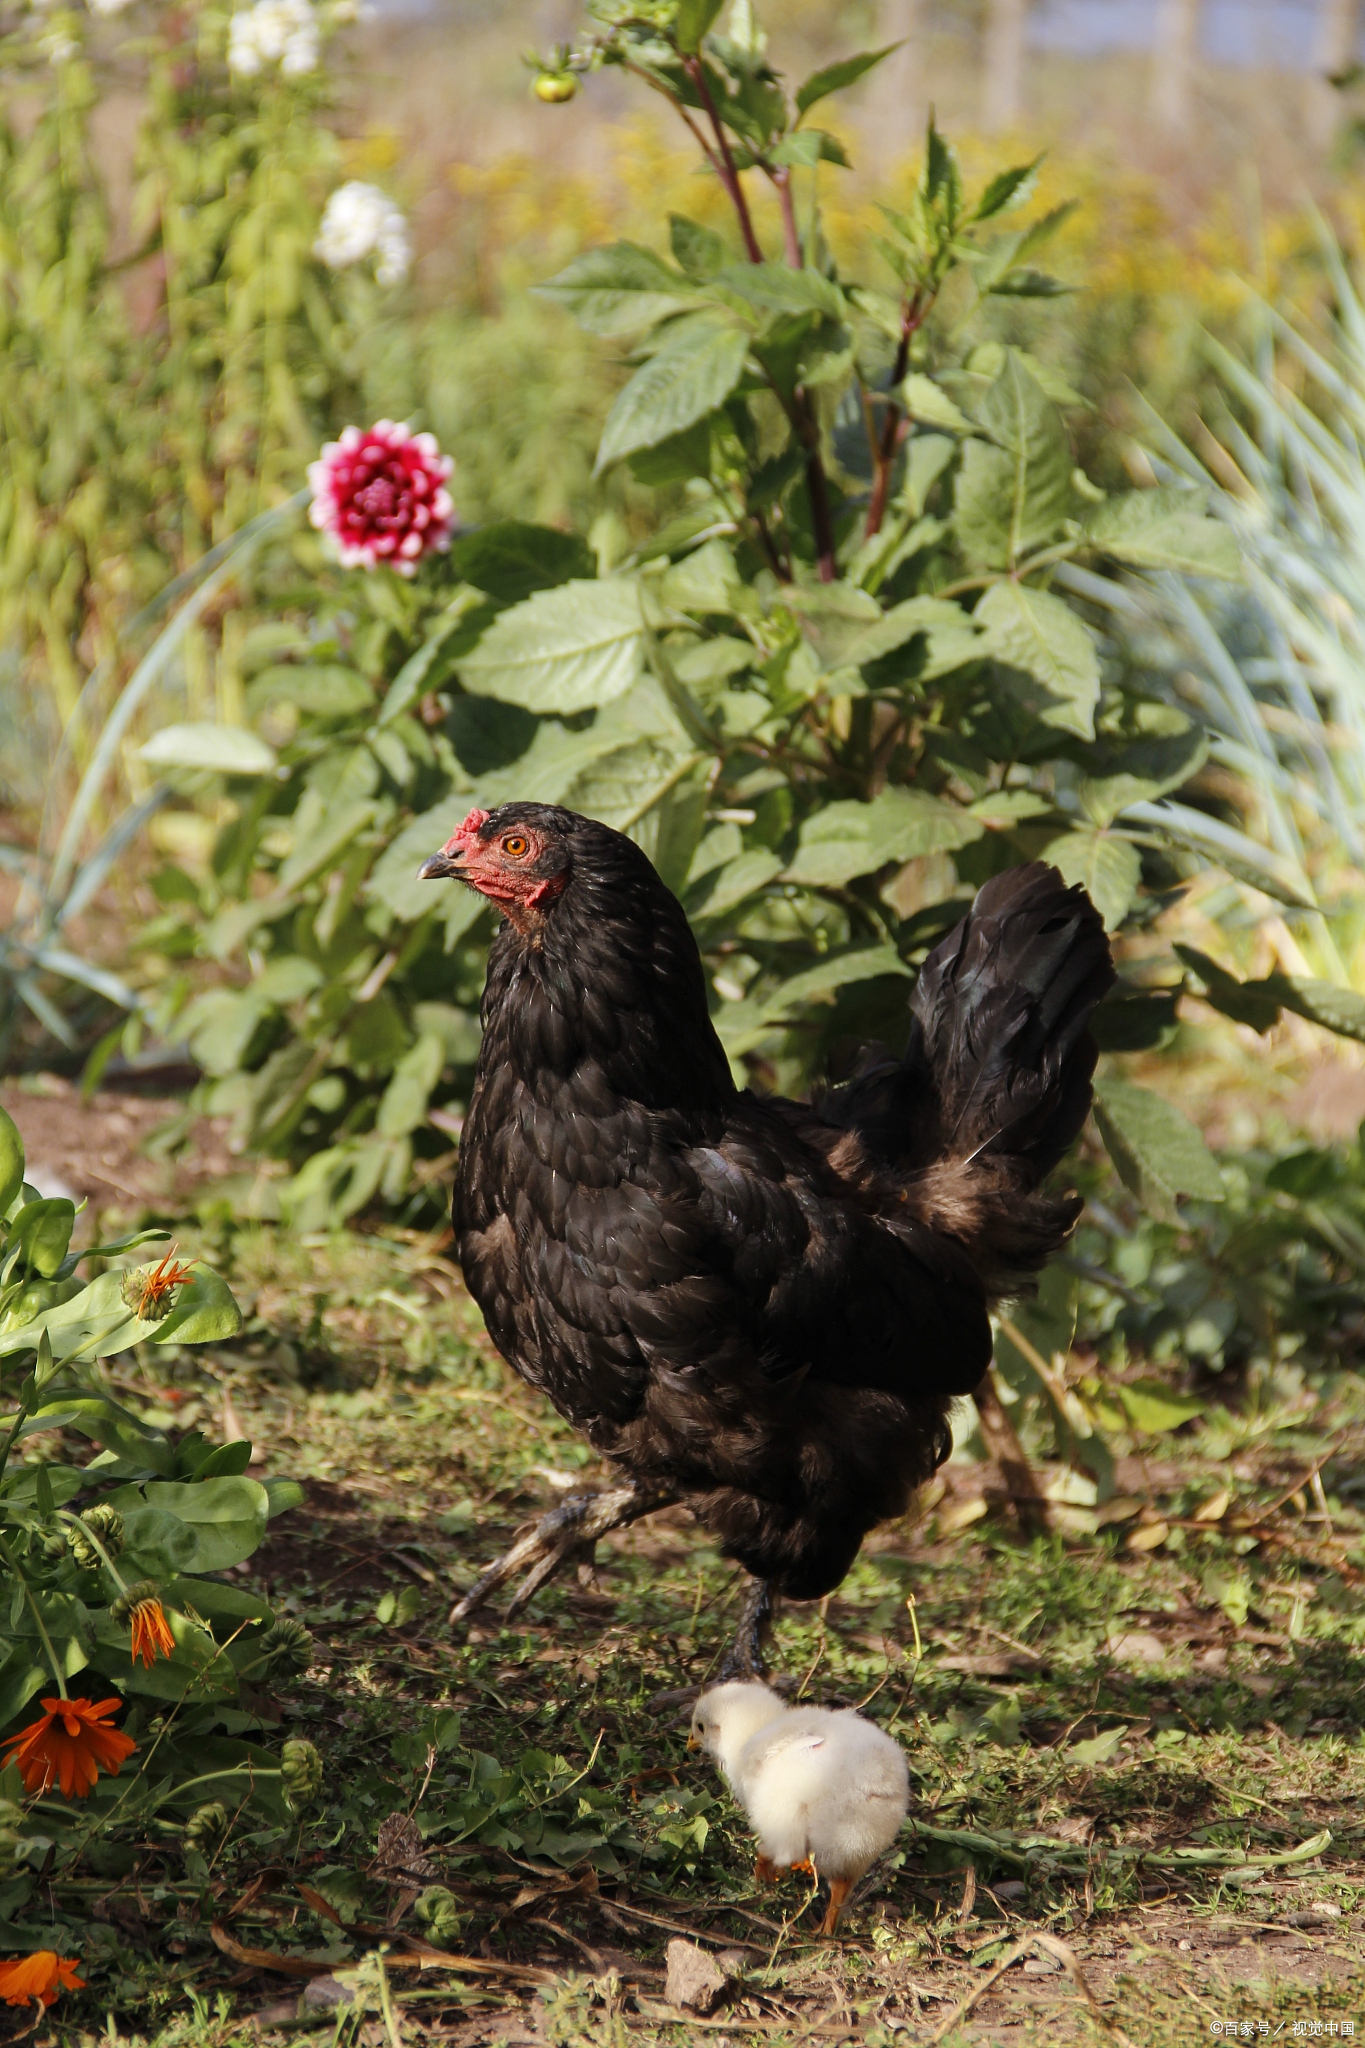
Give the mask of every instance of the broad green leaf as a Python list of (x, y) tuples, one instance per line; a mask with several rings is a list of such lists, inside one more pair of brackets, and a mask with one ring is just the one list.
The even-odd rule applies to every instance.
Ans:
[(1244, 982), (1220, 966), (1200, 950), (1182, 943), (1176, 943), (1175, 950), (1180, 959), (1198, 975), (1205, 985), (1207, 1001), (1224, 1015), (1259, 1032), (1267, 1031), (1278, 1021), (1281, 1008), (1279, 995), (1272, 992), (1268, 981)]
[(193, 1569), (200, 1572), (221, 1572), (249, 1557), (265, 1537), (269, 1504), (264, 1486), (242, 1475), (187, 1483), (156, 1481), (117, 1490), (108, 1499), (128, 1518), (148, 1513), (176, 1520), (188, 1530), (195, 1541)]
[(980, 344), (972, 351), (964, 372), (950, 373), (957, 384), (974, 392), (973, 402), (979, 412), (989, 398), (991, 388), (998, 379), (1012, 355), (1045, 396), (1061, 407), (1083, 406), (1085, 402), (1082, 396), (1058, 369), (1026, 349), (1009, 347), (997, 340)]
[(1203, 494), (1169, 486), (1152, 489), (1134, 490), (1107, 499), (1089, 512), (1083, 524), (1093, 545), (1127, 565), (1233, 579), (1241, 577), (1241, 555), (1235, 534), (1225, 522), (1205, 516)]
[(953, 601), (921, 595), (892, 607), (875, 622), (825, 642), (838, 650), (838, 666), (860, 668), (874, 663), (922, 634), (927, 640), (924, 664), (917, 674), (926, 679), (948, 672), (979, 656), (983, 650), (979, 629), (973, 617)]
[(638, 369), (616, 399), (606, 421), (594, 470), (599, 475), (616, 461), (668, 439), (709, 415), (727, 398), (743, 374), (749, 341), (744, 332), (717, 316), (700, 315), (676, 325), (657, 352)]
[(1105, 1731), (1096, 1736), (1068, 1745), (1065, 1751), (1065, 1759), (1068, 1764), (1084, 1768), (1091, 1768), (1112, 1758), (1127, 1735), (1128, 1729), (1125, 1724)]
[(553, 528), (511, 519), (491, 523), (459, 537), (452, 543), (448, 564), (454, 574), (504, 605), (522, 602), (539, 590), (556, 587), (568, 581), (590, 579), (596, 573), (592, 553), (580, 536)]
[(445, 1049), (442, 1039), (424, 1033), (400, 1060), (380, 1101), (375, 1121), (375, 1129), (382, 1137), (395, 1138), (409, 1134), (425, 1121), (428, 1099), (441, 1074), (445, 1061)]
[(54, 1276), (67, 1254), (76, 1214), (75, 1204), (67, 1198), (41, 1198), (27, 1203), (17, 1214), (10, 1227), (8, 1247), (21, 1247), (21, 1259), (32, 1272), (47, 1280)]
[(1123, 1409), (1133, 1427), (1145, 1433), (1158, 1434), (1174, 1430), (1206, 1412), (1206, 1404), (1197, 1398), (1180, 1394), (1160, 1381), (1147, 1379), (1125, 1384), (1120, 1382), (1116, 1388)]
[(1209, 1004), (1235, 1020), (1261, 1032), (1270, 1029), (1283, 1008), (1339, 1035), (1365, 1043), (1365, 998), (1352, 988), (1311, 978), (1275, 973), (1255, 981), (1243, 982), (1196, 949), (1179, 943), (1174, 950), (1204, 981)]
[(1103, 772), (1085, 777), (1079, 791), (1086, 812), (1097, 826), (1106, 827), (1133, 802), (1148, 801), (1180, 787), (1198, 772), (1208, 755), (1208, 737), (1204, 729), (1196, 726), (1181, 734), (1143, 736), (1113, 757)]
[(302, 712), (327, 719), (349, 719), (365, 713), (374, 706), (374, 692), (369, 682), (355, 670), (337, 663), (278, 664), (261, 672), (246, 689), (247, 712), (253, 717), (267, 704), (280, 701), (291, 703)]
[(1099, 699), (1100, 669), (1094, 639), (1085, 623), (1060, 599), (1049, 593), (1007, 580), (991, 585), (972, 616), (984, 633), (980, 651), (1011, 667), (1022, 670), (1042, 685), (1047, 697), (1038, 710), (1042, 722), (1087, 740), (1094, 737), (1094, 711)]
[(761, 264), (730, 265), (720, 272), (716, 282), (752, 305), (765, 311), (788, 314), (819, 312), (839, 320), (847, 310), (844, 296), (837, 285), (814, 268), (795, 269), (784, 264), (768, 262)]
[(466, 689), (541, 713), (573, 713), (611, 702), (631, 689), (643, 670), (644, 632), (638, 581), (625, 575), (598, 581), (574, 581), (538, 594), (498, 616), (477, 648), (461, 662), (460, 675)]
[(796, 103), (799, 114), (803, 115), (820, 100), (853, 84), (901, 46), (898, 41), (872, 51), (864, 52), (822, 68), (809, 76), (796, 91)]
[(832, 162), (844, 167), (851, 167), (850, 159), (838, 138), (821, 129), (803, 128), (785, 136), (769, 154), (768, 161), (774, 164), (811, 169), (821, 162)]
[(193, 1566), (197, 1560), (199, 1547), (197, 1531), (165, 1506), (144, 1504), (137, 1487), (129, 1487), (110, 1497), (124, 1516), (124, 1540), (127, 1549), (136, 1559), (136, 1568), (140, 1571), (163, 1579)]
[(625, 336), (638, 333), (696, 303), (693, 282), (650, 250), (625, 241), (580, 255), (548, 283), (537, 288), (539, 294), (565, 306), (587, 331), (604, 336)]
[(1123, 1180), (1151, 1214), (1168, 1223), (1180, 1222), (1176, 1196), (1184, 1195), (1207, 1201), (1221, 1201), (1225, 1194), (1217, 1162), (1196, 1127), (1171, 1104), (1148, 1090), (1111, 1078), (1095, 1089), (1095, 1115), (1102, 1137)]
[(766, 1022), (778, 1022), (792, 1016), (808, 1003), (826, 996), (849, 984), (886, 975), (909, 976), (909, 971), (892, 945), (884, 945), (829, 955), (815, 966), (792, 977), (762, 1002), (761, 1015)]
[(1202, 1587), (1205, 1597), (1218, 1605), (1234, 1627), (1243, 1627), (1247, 1623), (1251, 1602), (1251, 1585), (1245, 1573), (1213, 1567), (1204, 1574)]
[(699, 283), (707, 282), (714, 278), (724, 265), (727, 256), (723, 239), (711, 229), (682, 215), (670, 214), (670, 242), (674, 257), (684, 272)]
[(1277, 990), (1285, 985), (1290, 992), (1281, 995), (1282, 1006), (1339, 1035), (1365, 1043), (1365, 998), (1353, 989), (1315, 979), (1296, 976), (1272, 976), (1271, 983)]
[(702, 41), (720, 13), (725, 0), (678, 0), (674, 21), (674, 29), (680, 49), (685, 53), (694, 54), (700, 50)]
[(927, 425), (947, 430), (955, 434), (972, 434), (973, 425), (944, 389), (925, 373), (914, 371), (904, 379), (901, 390), (906, 407), (911, 416)]
[(122, 1299), (126, 1273), (116, 1269), (105, 1272), (73, 1298), (45, 1312), (23, 1328), (0, 1335), (0, 1357), (35, 1347), (42, 1332), (47, 1331), (55, 1358), (111, 1356), (141, 1342), (213, 1342), (235, 1335), (241, 1326), (241, 1314), (226, 1283), (210, 1269), (195, 1262), (190, 1279), (179, 1286), (171, 1312), (160, 1321), (140, 1320)]
[(1022, 556), (1054, 539), (1076, 508), (1072, 458), (1065, 427), (1055, 404), (1049, 399), (1014, 349), (1006, 350), (1002, 369), (985, 393), (978, 408), (978, 424), (989, 440), (970, 439), (965, 445), (955, 491), (954, 523), (965, 555), (973, 565), (998, 568), (1014, 567)]
[(665, 606), (702, 617), (714, 613), (733, 613), (743, 588), (731, 548), (718, 536), (687, 555), (663, 574), (656, 585), (646, 585), (646, 594), (650, 596), (656, 588), (660, 600)]
[(695, 919), (723, 915), (762, 889), (780, 873), (783, 865), (780, 856), (763, 847), (744, 852), (710, 870), (690, 891), (687, 899), (689, 916)]
[(783, 879), (807, 886), (839, 887), (860, 875), (874, 872), (886, 865), (931, 852), (955, 850), (983, 836), (983, 824), (959, 808), (917, 790), (889, 787), (869, 804), (843, 800), (828, 805), (808, 818), (801, 828), (797, 852)]
[(1141, 878), (1141, 862), (1138, 850), (1130, 841), (1081, 825), (1050, 842), (1040, 857), (1054, 865), (1068, 884), (1081, 883), (1099, 911), (1107, 931), (1117, 930), (1136, 898)]
[(316, 825), (294, 848), (279, 870), (276, 880), (280, 892), (294, 891), (322, 870), (334, 867), (343, 851), (374, 818), (376, 806), (372, 800), (363, 799), (324, 810)]
[(22, 1136), (8, 1112), (0, 1108), (0, 1216), (6, 1216), (23, 1186), (26, 1160)]
[(258, 775), (273, 773), (278, 759), (273, 748), (255, 734), (245, 728), (208, 721), (173, 724), (157, 731), (138, 751), (138, 759), (155, 768), (205, 769), (227, 774)]

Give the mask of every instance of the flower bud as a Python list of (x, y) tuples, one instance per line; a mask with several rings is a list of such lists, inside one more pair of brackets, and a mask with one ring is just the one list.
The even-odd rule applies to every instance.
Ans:
[(268, 1677), (277, 1678), (301, 1675), (309, 1669), (313, 1661), (314, 1640), (312, 1634), (301, 1622), (291, 1619), (283, 1619), (273, 1624), (258, 1641), (258, 1661)]
[(414, 1901), (414, 1910), (434, 1943), (450, 1944), (458, 1937), (463, 1921), (453, 1894), (444, 1886), (434, 1885), (425, 1888)]
[(536, 78), (533, 89), (536, 97), (543, 102), (549, 104), (567, 103), (576, 96), (578, 87), (576, 78), (570, 73), (544, 73)]
[(217, 1850), (226, 1836), (229, 1824), (226, 1808), (221, 1802), (210, 1802), (198, 1807), (187, 1822), (184, 1835), (185, 1847), (196, 1849), (207, 1858)]
[(298, 1809), (311, 1803), (321, 1790), (323, 1781), (323, 1765), (321, 1755), (315, 1746), (305, 1738), (291, 1738), (283, 1744), (281, 1756), (281, 1773), (284, 1787), (292, 1805)]
[[(117, 1559), (123, 1547), (124, 1525), (122, 1514), (115, 1508), (104, 1503), (96, 1503), (82, 1512), (80, 1520), (96, 1535), (110, 1559)], [(65, 1541), (81, 1569), (94, 1570), (102, 1561), (94, 1546), (74, 1524), (66, 1524)]]
[(157, 1600), (161, 1590), (158, 1582), (152, 1579), (145, 1579), (134, 1582), (111, 1603), (110, 1613), (115, 1621), (124, 1621), (129, 1619), (134, 1609), (144, 1602)]

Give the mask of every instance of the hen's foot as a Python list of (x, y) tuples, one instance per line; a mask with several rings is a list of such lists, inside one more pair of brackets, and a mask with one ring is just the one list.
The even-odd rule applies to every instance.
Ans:
[(832, 1935), (836, 1933), (841, 1914), (853, 1888), (853, 1880), (849, 1879), (829, 1880), (829, 1903), (819, 1931), (822, 1935)]
[(775, 1614), (775, 1598), (768, 1583), (754, 1578), (746, 1590), (735, 1635), (719, 1669), (716, 1683), (765, 1679), (766, 1675), (763, 1647)]
[(756, 1860), (754, 1872), (754, 1882), (759, 1885), (771, 1885), (778, 1882), (780, 1874), (778, 1867), (773, 1860), (765, 1855), (760, 1855)]
[(452, 1625), (465, 1620), (505, 1583), (522, 1572), (526, 1574), (507, 1609), (506, 1619), (513, 1619), (536, 1592), (569, 1558), (591, 1561), (594, 1544), (602, 1536), (671, 1503), (675, 1497), (665, 1490), (645, 1487), (632, 1482), (600, 1492), (569, 1495), (513, 1544), (453, 1606), (449, 1618)]

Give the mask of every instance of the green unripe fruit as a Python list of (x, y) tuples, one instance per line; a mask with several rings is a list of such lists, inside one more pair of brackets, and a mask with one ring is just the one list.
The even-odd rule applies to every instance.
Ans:
[(577, 95), (578, 87), (576, 78), (570, 74), (553, 74), (545, 73), (536, 78), (533, 90), (537, 98), (546, 104), (561, 104), (572, 100)]
[(323, 1765), (320, 1753), (311, 1742), (303, 1738), (292, 1738), (283, 1744), (281, 1759), (281, 1773), (284, 1786), (292, 1805), (298, 1809), (312, 1802), (321, 1790), (323, 1782)]
[(291, 1619), (284, 1619), (272, 1625), (259, 1642), (259, 1657), (267, 1676), (274, 1678), (302, 1675), (312, 1665), (314, 1643), (312, 1634), (302, 1623)]
[[(110, 1559), (117, 1559), (123, 1547), (124, 1525), (122, 1514), (110, 1505), (97, 1503), (82, 1512), (80, 1520), (99, 1540)], [(71, 1524), (66, 1524), (65, 1541), (81, 1569), (93, 1570), (102, 1562), (99, 1553), (82, 1531)]]
[(209, 1802), (197, 1808), (186, 1825), (184, 1839), (185, 1847), (196, 1849), (207, 1858), (215, 1852), (226, 1836), (229, 1824), (226, 1808), (221, 1802)]
[(433, 1942), (449, 1944), (459, 1936), (463, 1917), (460, 1913), (454, 1895), (445, 1887), (434, 1885), (424, 1889), (414, 1902), (414, 1910)]

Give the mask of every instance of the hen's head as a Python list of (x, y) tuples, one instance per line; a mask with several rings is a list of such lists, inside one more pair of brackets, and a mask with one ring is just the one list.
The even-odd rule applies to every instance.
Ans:
[(573, 814), (551, 806), (527, 802), (512, 802), (491, 812), (473, 808), (441, 849), (418, 870), (420, 879), (459, 878), (490, 899), (517, 925), (538, 920), (563, 893), (572, 876), (572, 828), (577, 821)]

